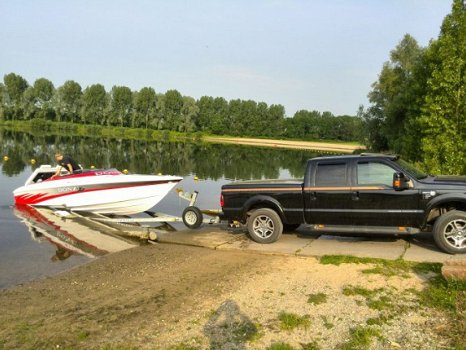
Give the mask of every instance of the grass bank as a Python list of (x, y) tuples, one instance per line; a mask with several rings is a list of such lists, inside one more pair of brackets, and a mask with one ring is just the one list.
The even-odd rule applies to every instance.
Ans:
[(343, 153), (352, 153), (365, 147), (361, 145), (353, 142), (328, 141), (324, 142), (316, 141), (294, 140), (283, 140), (260, 138), (253, 138), (222, 136), (210, 135), (202, 133), (183, 133), (173, 131), (123, 127), (114, 127), (98, 125), (78, 124), (63, 122), (54, 122), (41, 119), (34, 119), (25, 121), (0, 121), (0, 126), (7, 130), (22, 132), (27, 132), (32, 134), (97, 137), (140, 140), (163, 141), (178, 141), (203, 142), (227, 144), (238, 144), (263, 147), (294, 149), (303, 149)]

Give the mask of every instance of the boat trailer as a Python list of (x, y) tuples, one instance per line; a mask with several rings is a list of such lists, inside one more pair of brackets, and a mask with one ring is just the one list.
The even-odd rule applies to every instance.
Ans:
[[(114, 216), (87, 212), (80, 212), (68, 209), (64, 207), (54, 207), (54, 214), (62, 218), (77, 217), (83, 220), (88, 220), (93, 223), (99, 225), (103, 225), (113, 228), (118, 231), (122, 231), (129, 236), (154, 241), (157, 239), (157, 234), (161, 232), (176, 231), (170, 224), (176, 222), (183, 222), (185, 226), (191, 229), (199, 228), (202, 223), (211, 224), (218, 224), (221, 220), (221, 210), (217, 209), (201, 209), (196, 206), (198, 191), (191, 192), (185, 192), (181, 189), (176, 189), (179, 197), (189, 202), (189, 204), (183, 211), (182, 216), (176, 216), (164, 213), (151, 211), (146, 211), (143, 213), (149, 217)], [(155, 227), (154, 224), (160, 224)], [(203, 218), (207, 216), (211, 218)]]

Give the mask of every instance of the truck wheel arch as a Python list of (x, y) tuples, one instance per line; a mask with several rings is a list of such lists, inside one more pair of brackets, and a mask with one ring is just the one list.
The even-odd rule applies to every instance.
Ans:
[(437, 220), (437, 218), (449, 211), (453, 210), (457, 210), (466, 212), (466, 195), (462, 196), (456, 196), (452, 197), (448, 195), (443, 195), (434, 199), (427, 207), (424, 221), (424, 225), (430, 224)]
[(243, 219), (245, 222), (250, 214), (251, 210), (263, 208), (268, 208), (274, 210), (280, 217), (283, 222), (285, 216), (283, 209), (278, 201), (272, 197), (264, 195), (258, 195), (252, 197), (245, 202), (243, 209)]

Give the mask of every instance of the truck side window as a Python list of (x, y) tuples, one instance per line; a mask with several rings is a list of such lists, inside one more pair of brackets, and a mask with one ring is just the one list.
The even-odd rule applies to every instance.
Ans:
[(357, 166), (357, 177), (358, 185), (369, 185), (382, 184), (392, 188), (393, 175), (396, 170), (385, 164), (374, 162), (359, 162)]
[(327, 164), (318, 164), (316, 171), (315, 180), (315, 186), (344, 186), (347, 184), (346, 167), (346, 163), (331, 164)]

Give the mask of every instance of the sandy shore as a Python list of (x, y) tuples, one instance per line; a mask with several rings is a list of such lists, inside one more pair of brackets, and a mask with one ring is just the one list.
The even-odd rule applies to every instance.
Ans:
[(365, 149), (364, 146), (355, 144), (335, 143), (317, 142), (282, 140), (264, 139), (248, 138), (233, 138), (208, 136), (202, 139), (208, 142), (227, 143), (249, 145), (267, 147), (297, 149), (303, 149), (323, 151), (342, 153), (352, 153), (358, 149)]
[[(430, 349), (448, 348), (451, 334), (435, 331), (435, 326), (448, 324), (448, 319), (443, 315), (418, 305), (416, 292), (425, 288), (426, 276), (411, 273), (407, 276), (387, 276), (363, 273), (372, 266), (363, 264), (323, 265), (313, 258), (256, 254), (239, 251), (220, 251), (204, 248), (164, 244), (142, 246), (106, 256), (60, 275), (14, 288), (0, 291), (0, 349), (244, 349), (266, 349), (275, 343), (287, 343), (295, 349), (336, 349), (356, 339), (354, 335), (355, 329), (371, 329), (371, 349), (415, 348)], [(362, 295), (345, 293), (347, 289), (366, 288), (372, 291), (371, 302), (381, 307), (376, 308)], [(291, 328), (284, 325), (283, 315), (299, 318)]]

